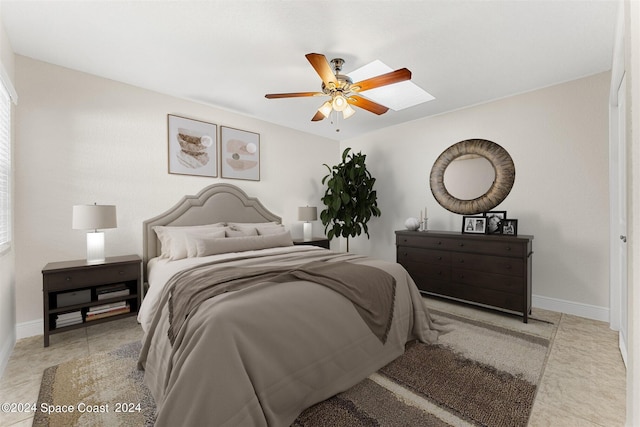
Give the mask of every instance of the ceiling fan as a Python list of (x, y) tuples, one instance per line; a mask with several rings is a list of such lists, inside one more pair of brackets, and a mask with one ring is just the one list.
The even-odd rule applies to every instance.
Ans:
[(405, 68), (400, 69), (354, 83), (347, 75), (340, 74), (345, 60), (337, 58), (331, 60), (334, 70), (331, 66), (324, 55), (310, 52), (306, 57), (322, 80), (322, 92), (306, 92), (271, 94), (264, 95), (269, 99), (322, 96), (331, 96), (330, 100), (325, 102), (318, 110), (311, 120), (320, 121), (329, 116), (333, 110), (342, 112), (344, 119), (351, 117), (355, 112), (352, 105), (379, 115), (386, 113), (389, 108), (363, 97), (358, 93), (411, 79), (411, 72)]

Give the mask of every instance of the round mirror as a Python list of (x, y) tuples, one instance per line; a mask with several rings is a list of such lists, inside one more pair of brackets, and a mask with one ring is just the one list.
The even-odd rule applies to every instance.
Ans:
[[(442, 153), (436, 160), (432, 168), (430, 176), (430, 185), (432, 193), (440, 205), (452, 212), (465, 215), (470, 215), (489, 211), (501, 203), (511, 191), (515, 178), (515, 166), (510, 156), (506, 150), (494, 142), (482, 139), (470, 139), (454, 144)], [(460, 160), (467, 158), (477, 160), (473, 164), (466, 160)], [(487, 167), (487, 163), (490, 167), (491, 171)], [(445, 172), (447, 176), (445, 181)]]
[(463, 200), (471, 200), (479, 197), (486, 193), (491, 187), (495, 180), (495, 171), (491, 163), (484, 157), (473, 155), (462, 156), (452, 161), (446, 169), (444, 175), (444, 184), (447, 190), (453, 197)]

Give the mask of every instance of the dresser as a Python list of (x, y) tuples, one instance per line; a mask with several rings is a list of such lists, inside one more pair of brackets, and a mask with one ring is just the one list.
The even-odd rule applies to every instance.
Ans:
[(458, 232), (430, 231), (405, 231), (396, 231), (397, 262), (404, 266), (415, 282), (421, 292), (462, 301), (519, 313), (526, 324), (531, 309), (532, 247), (533, 236), (523, 235), (516, 236), (465, 234)]

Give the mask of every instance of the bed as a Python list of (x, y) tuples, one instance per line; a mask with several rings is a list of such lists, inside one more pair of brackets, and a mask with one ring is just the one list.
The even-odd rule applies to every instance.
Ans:
[(400, 265), (351, 254), (334, 252), (313, 246), (293, 245), (289, 233), (281, 226), (281, 219), (239, 188), (228, 184), (214, 184), (202, 190), (198, 195), (185, 197), (171, 209), (143, 223), (145, 277), (149, 284), (138, 318), (145, 332), (139, 365), (157, 406), (157, 426), (193, 425), (230, 426), (289, 426), (304, 409), (351, 387), (402, 354), (408, 341), (435, 342), (438, 334), (409, 275)]

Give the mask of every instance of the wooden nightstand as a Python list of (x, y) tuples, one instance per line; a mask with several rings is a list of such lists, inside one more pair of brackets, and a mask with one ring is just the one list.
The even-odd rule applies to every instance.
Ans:
[(42, 270), (43, 280), (44, 347), (49, 347), (49, 336), (53, 334), (136, 315), (142, 301), (141, 258), (135, 254), (126, 256), (110, 257), (101, 263), (88, 263), (84, 260), (48, 263)]
[(295, 245), (309, 245), (321, 247), (327, 249), (329, 249), (329, 242), (328, 238), (324, 237), (312, 237), (312, 239), (308, 241), (304, 241), (303, 239), (293, 239), (294, 246)]

